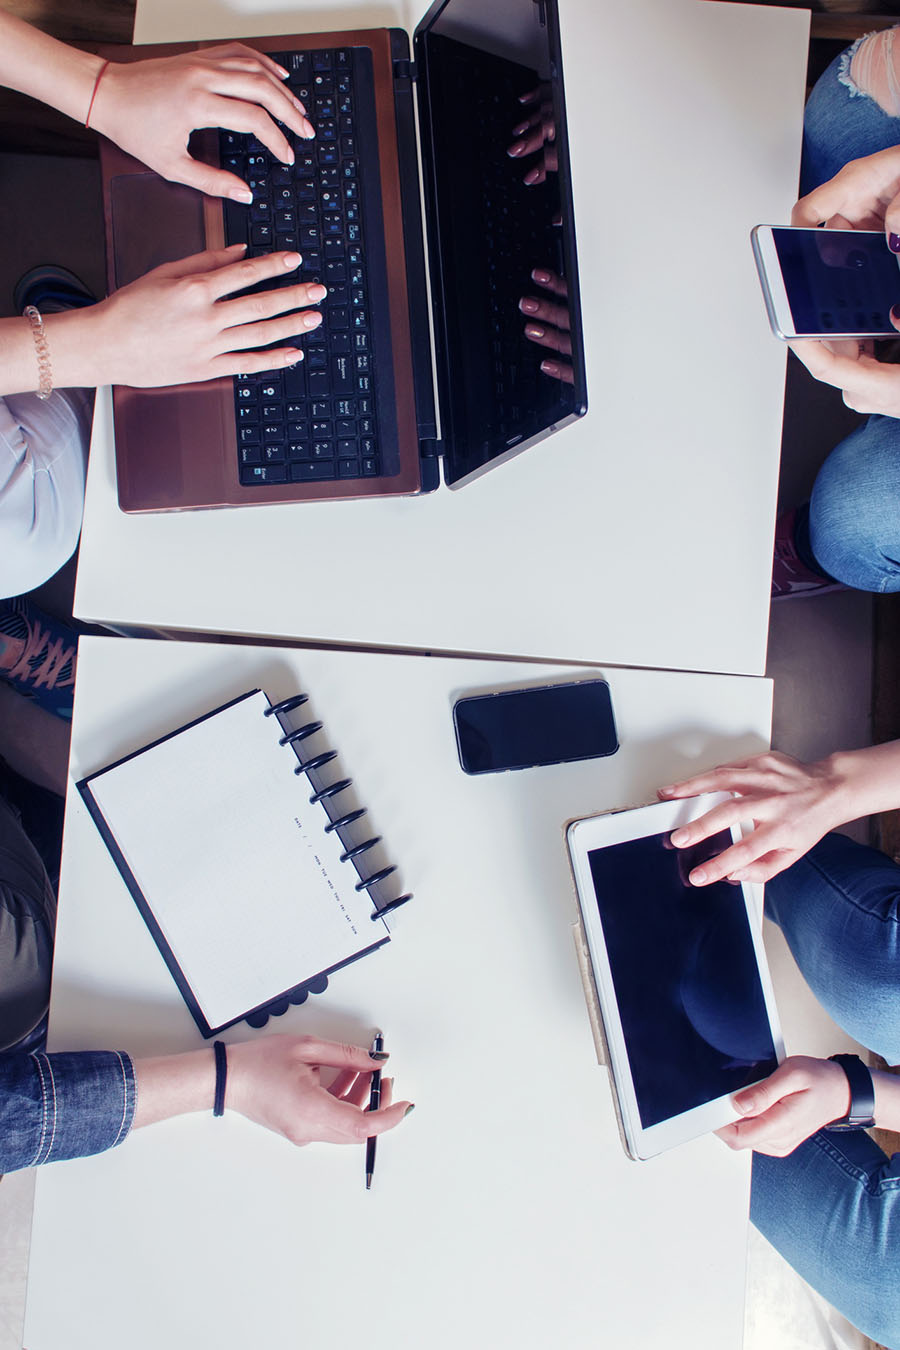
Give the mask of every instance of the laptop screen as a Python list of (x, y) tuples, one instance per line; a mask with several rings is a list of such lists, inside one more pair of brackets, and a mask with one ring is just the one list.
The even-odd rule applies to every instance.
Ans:
[(432, 9), (416, 35), (428, 230), (446, 482), (453, 484), (537, 441), (587, 409), (556, 0), (448, 0)]

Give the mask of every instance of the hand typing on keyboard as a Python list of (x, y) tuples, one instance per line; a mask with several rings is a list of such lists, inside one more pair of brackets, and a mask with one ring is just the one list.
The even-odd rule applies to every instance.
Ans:
[(249, 372), (281, 370), (304, 357), (291, 340), (321, 324), (321, 314), (304, 308), (323, 299), (326, 288), (312, 282), (241, 295), (234, 294), (298, 268), (300, 255), (280, 252), (252, 259), (241, 258), (242, 246), (203, 253), (158, 267), (93, 307), (46, 316), (46, 326), (60, 380), (70, 385), (119, 384), (145, 388), (195, 382)]
[(278, 122), (305, 140), (314, 136), (304, 105), (285, 83), (288, 73), (269, 57), (237, 42), (166, 58), (109, 64), (98, 81), (89, 124), (147, 165), (171, 181), (182, 182), (210, 195), (250, 202), (247, 184), (231, 172), (198, 162), (188, 151), (188, 140), (194, 129), (218, 127), (251, 134), (279, 160), (289, 165), (295, 161), (293, 151)]

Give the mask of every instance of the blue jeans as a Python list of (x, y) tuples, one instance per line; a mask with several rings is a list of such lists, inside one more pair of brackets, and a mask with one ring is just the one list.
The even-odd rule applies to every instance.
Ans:
[[(783, 1159), (754, 1154), (750, 1219), (797, 1271), (860, 1329), (881, 1344), (900, 1350), (900, 1153), (889, 1160), (867, 1134), (818, 1132)], [(894, 1063), (900, 1060), (900, 868), (885, 855), (836, 834), (827, 836), (798, 862), (766, 885), (766, 913), (782, 930), (805, 978), (827, 1011), (852, 1037)]]
[[(857, 589), (878, 593), (900, 591), (900, 419), (875, 414), (834, 449), (818, 474), (811, 497), (808, 526), (799, 530), (796, 542), (801, 558), (816, 570)], [(900, 119), (889, 116), (873, 100), (842, 83), (841, 74), (849, 64), (844, 52), (827, 68), (810, 95), (805, 114), (801, 190), (804, 195), (836, 174), (848, 161), (900, 144)]]
[(131, 1128), (135, 1103), (135, 1074), (131, 1058), (123, 1052), (106, 1051), (53, 1054), (28, 1053), (18, 1047), (33, 1045), (48, 1005), (56, 899), (46, 868), (16, 811), (0, 796), (0, 1047), (11, 1052), (0, 1054), (0, 1172), (95, 1153), (121, 1143)]

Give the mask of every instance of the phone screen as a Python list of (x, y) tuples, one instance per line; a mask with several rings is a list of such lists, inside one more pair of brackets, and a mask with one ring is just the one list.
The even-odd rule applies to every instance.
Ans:
[(775, 1072), (777, 1059), (746, 908), (740, 888), (724, 880), (699, 889), (686, 881), (690, 869), (731, 845), (731, 834), (721, 833), (687, 850), (674, 849), (667, 833), (624, 842), (591, 851), (588, 857), (641, 1122), (644, 1129), (732, 1092)]
[(897, 334), (888, 314), (892, 306), (900, 303), (900, 265), (880, 232), (815, 229), (790, 229), (773, 227), (772, 233), (796, 334)]
[(553, 764), (610, 755), (619, 749), (608, 684), (601, 679), (515, 690), (459, 700), (453, 708), (460, 762), (466, 772), (472, 774)]

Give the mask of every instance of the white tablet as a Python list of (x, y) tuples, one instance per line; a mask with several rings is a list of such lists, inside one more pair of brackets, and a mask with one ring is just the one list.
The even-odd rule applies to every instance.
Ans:
[(724, 794), (710, 795), (584, 819), (568, 826), (567, 837), (609, 1056), (609, 1063), (626, 1150), (635, 1159), (645, 1159), (736, 1119), (730, 1095), (770, 1075), (785, 1055), (761, 937), (762, 887), (720, 882), (701, 888), (687, 882), (689, 870), (730, 845), (733, 832), (725, 831), (693, 848), (676, 850), (669, 841), (671, 831), (726, 799)]

